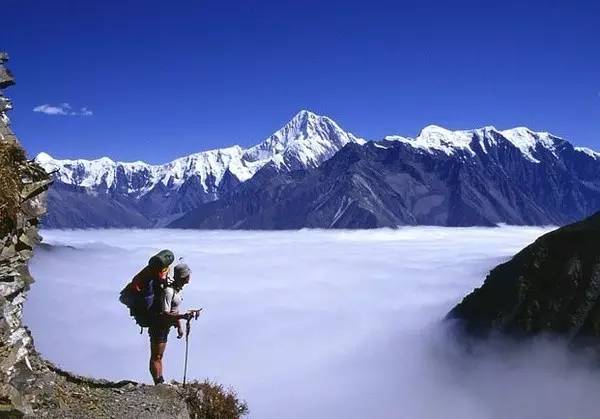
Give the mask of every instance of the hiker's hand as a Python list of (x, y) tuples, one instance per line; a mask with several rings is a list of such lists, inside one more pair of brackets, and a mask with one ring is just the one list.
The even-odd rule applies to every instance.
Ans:
[(177, 329), (177, 338), (180, 339), (183, 337), (184, 333), (183, 328), (180, 326), (178, 326)]
[(191, 316), (192, 318), (197, 319), (198, 319), (199, 316), (202, 309), (197, 309), (199, 310), (188, 310), (188, 312)]

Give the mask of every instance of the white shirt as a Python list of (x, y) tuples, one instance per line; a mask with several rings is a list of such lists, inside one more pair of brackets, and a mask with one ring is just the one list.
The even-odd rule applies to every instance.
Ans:
[(162, 308), (162, 312), (167, 313), (173, 313), (177, 314), (179, 311), (179, 306), (182, 300), (181, 292), (176, 290), (172, 287), (166, 287), (163, 293)]

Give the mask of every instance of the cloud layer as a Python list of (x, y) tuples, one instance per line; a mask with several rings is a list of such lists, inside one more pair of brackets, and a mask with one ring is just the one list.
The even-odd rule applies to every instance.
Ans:
[(45, 104), (37, 106), (32, 111), (42, 113), (49, 115), (76, 116), (92, 116), (93, 112), (86, 107), (82, 107), (78, 110), (73, 109), (69, 103), (62, 103), (58, 105)]
[[(514, 348), (498, 342), (477, 349), (469, 356), (457, 348), (439, 320), (463, 296), (481, 283), (489, 269), (527, 245), (546, 230), (535, 228), (460, 229), (419, 227), (388, 231), (209, 232), (157, 230), (47, 231), (41, 233), (50, 244), (74, 246), (38, 249), (30, 267), (36, 280), (25, 308), (25, 320), (34, 333), (36, 344), (42, 354), (65, 368), (80, 373), (117, 379), (150, 380), (147, 370), (148, 336), (142, 335), (116, 298), (120, 289), (146, 262), (149, 256), (161, 248), (171, 248), (193, 268), (192, 281), (184, 291), (184, 308), (204, 307), (203, 314), (191, 331), (188, 377), (209, 377), (236, 388), (250, 404), (252, 418), (389, 418), (534, 419), (595, 418), (600, 408), (600, 373), (555, 344), (541, 341)], [(171, 333), (166, 352), (165, 377), (181, 380), (185, 345)]]

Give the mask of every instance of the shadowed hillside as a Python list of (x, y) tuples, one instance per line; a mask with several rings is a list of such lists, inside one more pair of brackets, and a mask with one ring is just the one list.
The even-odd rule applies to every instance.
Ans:
[(449, 319), (457, 319), (467, 333), (484, 336), (495, 330), (514, 336), (531, 336), (543, 333), (557, 334), (570, 340), (593, 339), (600, 338), (600, 305), (597, 300), (600, 295), (600, 212), (582, 221), (563, 227), (542, 236), (514, 256), (511, 260), (496, 267), (489, 273), (483, 285), (464, 298), (448, 315)]

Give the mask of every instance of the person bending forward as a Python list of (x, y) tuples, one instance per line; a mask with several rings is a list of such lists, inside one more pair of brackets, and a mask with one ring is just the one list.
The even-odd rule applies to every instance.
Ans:
[(182, 320), (191, 317), (190, 313), (179, 314), (179, 309), (182, 299), (181, 293), (183, 288), (190, 280), (191, 271), (186, 264), (180, 263), (174, 267), (174, 279), (172, 284), (165, 287), (163, 291), (158, 297), (155, 302), (157, 306), (157, 313), (149, 328), (151, 351), (149, 367), (154, 383), (159, 384), (164, 382), (162, 361), (171, 327), (177, 327), (177, 338), (181, 338), (184, 335), (183, 324)]

